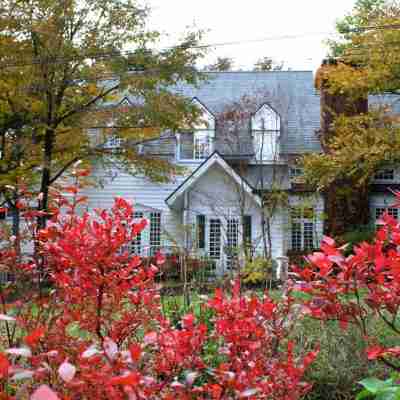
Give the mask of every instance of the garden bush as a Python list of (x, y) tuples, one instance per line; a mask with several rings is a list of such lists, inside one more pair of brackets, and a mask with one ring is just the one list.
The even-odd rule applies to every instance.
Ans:
[[(382, 219), (382, 224), (371, 243), (363, 242), (355, 246), (352, 254), (345, 256), (345, 248), (337, 245), (333, 239), (325, 237), (321, 244), (321, 251), (307, 257), (308, 265), (301, 267), (292, 267), (297, 279), (295, 286), (303, 295), (303, 308), (313, 318), (323, 321), (328, 324), (335, 320), (343, 331), (357, 330), (358, 336), (357, 344), (365, 348), (365, 356), (370, 362), (368, 366), (376, 360), (382, 363), (389, 370), (400, 373), (400, 346), (398, 345), (400, 336), (400, 323), (398, 314), (400, 306), (400, 225), (396, 219), (386, 213)], [(366, 369), (365, 375), (377, 374), (377, 371)], [(384, 332), (377, 330), (377, 326), (384, 326)], [(397, 201), (400, 202), (400, 193), (396, 193)], [(354, 365), (349, 363), (347, 369)], [(354, 353), (358, 349), (354, 346)]]
[[(85, 199), (79, 196), (76, 187), (63, 189), (71, 194), (69, 199), (53, 193), (54, 205), (46, 229), (38, 229), (35, 220), (44, 216), (32, 209), (23, 215), (31, 224), (36, 245), (33, 257), (21, 258), (13, 241), (1, 248), (1, 262), (11, 271), (18, 271), (37, 288), (22, 302), (6, 303), (0, 290), (0, 323), (4, 325), (3, 350), (0, 354), (0, 398), (24, 400), (132, 399), (299, 399), (311, 389), (302, 377), (317, 355), (317, 350), (303, 351), (289, 337), (302, 317), (289, 291), (278, 303), (267, 296), (243, 295), (239, 281), (234, 282), (230, 296), (219, 289), (204, 303), (205, 319), (191, 312), (184, 315), (174, 324), (162, 313), (159, 290), (155, 277), (166, 258), (159, 252), (150, 265), (126, 251), (133, 238), (145, 228), (146, 220), (135, 221), (132, 204), (117, 198), (111, 210), (97, 210), (95, 215), (77, 215), (76, 210)], [(43, 282), (50, 282), (50, 291), (43, 290)]]

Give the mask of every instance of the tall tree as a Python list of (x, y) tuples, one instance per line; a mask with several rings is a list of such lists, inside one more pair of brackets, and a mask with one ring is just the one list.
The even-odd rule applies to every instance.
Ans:
[(259, 59), (258, 59), (254, 66), (253, 70), (256, 71), (281, 71), (284, 67), (284, 62), (276, 62), (273, 58), (266, 56), (263, 57)]
[[(154, 173), (149, 159), (139, 155), (133, 144), (158, 135), (165, 129), (175, 129), (183, 124), (191, 124), (196, 117), (196, 112), (186, 99), (172, 93), (168, 88), (183, 80), (195, 84), (200, 77), (193, 66), (203, 51), (196, 48), (201, 33), (188, 33), (185, 39), (178, 46), (162, 51), (152, 50), (159, 37), (159, 32), (146, 30), (146, 21), (150, 10), (142, 7), (134, 0), (31, 0), (22, 2), (18, 0), (0, 0), (0, 80), (1, 84), (0, 113), (11, 114), (11, 119), (21, 110), (30, 118), (17, 128), (20, 133), (18, 137), (31, 138), (19, 166), (32, 162), (32, 170), (39, 174), (40, 201), (39, 210), (47, 210), (50, 186), (71, 166), (81, 158), (110, 156), (98, 140), (99, 136), (105, 142), (112, 137), (117, 136), (127, 141), (125, 150), (113, 154), (113, 159), (119, 158), (123, 165), (130, 165), (138, 173), (153, 173), (154, 177), (161, 179), (166, 175)], [(134, 107), (110, 107), (121, 96), (121, 92), (135, 100)], [(164, 163), (153, 166), (171, 173), (172, 167)], [(7, 134), (2, 137), (13, 144), (9, 147), (15, 149), (14, 136)], [(29, 149), (32, 144), (40, 148), (32, 157)], [(97, 134), (93, 147), (93, 132)], [(95, 127), (95, 131), (87, 129)]]
[(306, 177), (308, 181), (327, 193), (326, 203), (327, 223), (327, 234), (339, 235), (349, 230), (357, 229), (359, 225), (369, 221), (368, 202), (368, 187), (375, 172), (380, 168), (400, 162), (400, 130), (397, 123), (398, 119), (383, 98), (381, 106), (368, 107), (368, 94), (398, 93), (400, 85), (400, 56), (396, 47), (400, 41), (400, 6), (398, 2), (358, 2), (352, 16), (346, 18), (354, 24), (340, 57), (324, 64), (317, 73), (316, 83), (321, 92), (321, 100), (322, 125), (320, 138), (323, 152), (304, 157)]
[(204, 70), (209, 71), (219, 71), (217, 72), (232, 71), (234, 68), (234, 63), (235, 65), (233, 58), (227, 57), (218, 57), (215, 62), (204, 67)]
[(335, 57), (341, 56), (349, 47), (350, 49), (353, 35), (357, 35), (360, 31), (369, 25), (369, 22), (381, 12), (382, 8), (385, 4), (385, 0), (357, 0), (352, 12), (336, 22), (336, 30), (340, 37), (336, 39), (331, 39), (327, 41), (330, 48), (330, 56)]

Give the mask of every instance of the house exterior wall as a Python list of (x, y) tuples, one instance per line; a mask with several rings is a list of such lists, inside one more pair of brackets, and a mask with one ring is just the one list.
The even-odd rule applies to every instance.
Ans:
[(88, 203), (87, 207), (90, 211), (96, 208), (111, 208), (116, 197), (121, 197), (133, 203), (135, 211), (143, 211), (146, 217), (150, 211), (161, 211), (162, 242), (162, 246), (173, 246), (183, 243), (182, 222), (182, 215), (166, 206), (165, 200), (188, 175), (193, 171), (189, 167), (186, 174), (177, 177), (172, 181), (168, 183), (155, 183), (145, 177), (137, 176), (132, 175), (117, 169), (107, 172), (99, 166), (94, 168), (93, 175), (98, 185), (85, 189), (83, 194), (88, 197)]
[[(256, 204), (253, 196), (245, 192), (243, 188), (239, 185), (220, 167), (216, 166), (198, 180), (188, 194), (189, 202), (188, 223), (195, 226), (197, 214), (205, 215), (209, 218), (214, 217), (220, 218), (224, 227), (222, 237), (226, 243), (226, 221), (232, 218), (237, 218), (240, 220), (241, 215), (251, 216), (251, 233), (254, 250), (254, 256), (263, 254), (263, 244), (261, 226), (261, 211), (260, 206)], [(284, 209), (280, 209), (274, 216), (271, 221), (272, 258), (276, 258), (284, 256), (284, 244), (286, 231), (285, 227), (286, 219), (286, 213)], [(239, 243), (241, 234), (241, 227), (239, 227)]]

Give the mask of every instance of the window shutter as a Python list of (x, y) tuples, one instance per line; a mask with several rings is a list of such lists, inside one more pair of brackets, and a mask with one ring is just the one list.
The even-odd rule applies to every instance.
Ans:
[(197, 236), (196, 234), (197, 241), (197, 245), (198, 249), (205, 249), (206, 237), (206, 219), (205, 215), (197, 215), (196, 218), (196, 230)]
[(252, 243), (252, 216), (250, 215), (245, 215), (243, 218), (243, 227), (244, 231), (243, 236), (244, 242), (248, 245)]

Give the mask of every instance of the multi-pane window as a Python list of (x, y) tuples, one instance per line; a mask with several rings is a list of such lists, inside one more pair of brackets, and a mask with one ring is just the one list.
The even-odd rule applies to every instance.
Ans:
[[(137, 255), (142, 255), (143, 250), (142, 241), (142, 236), (143, 232), (139, 232), (136, 236), (132, 241), (132, 252)], [(136, 220), (137, 224), (144, 216), (143, 212), (135, 212), (134, 215), (134, 219)]]
[(221, 255), (221, 223), (220, 219), (210, 219), (209, 228), (209, 255), (211, 259), (214, 259), (219, 260)]
[(151, 254), (155, 254), (155, 252), (159, 250), (161, 246), (161, 213), (157, 212), (154, 212), (150, 213), (150, 241), (149, 239), (150, 250)]
[(201, 130), (193, 133), (184, 133), (180, 135), (179, 140), (179, 154), (180, 160), (204, 160), (212, 153), (213, 145), (214, 131), (208, 130)]
[(295, 207), (291, 209), (291, 246), (292, 250), (297, 251), (312, 250), (314, 247), (314, 231), (315, 227), (314, 222), (314, 212), (312, 208), (299, 208)]
[(262, 161), (271, 161), (279, 159), (279, 141), (281, 129), (281, 123), (279, 114), (274, 111), (271, 107), (265, 104), (252, 116), (252, 124), (253, 140), (255, 149), (256, 159)]
[(194, 151), (193, 158), (196, 160), (201, 160), (207, 158), (211, 153), (211, 143), (212, 139), (210, 135), (207, 131), (203, 132), (196, 132), (194, 135)]
[(384, 169), (377, 171), (377, 172), (374, 177), (375, 180), (388, 181), (393, 181), (394, 179), (394, 169)]
[(291, 167), (289, 172), (290, 174), (290, 180), (294, 181), (298, 180), (302, 178), (304, 174), (304, 170), (302, 168), (298, 167)]
[(123, 139), (115, 135), (110, 135), (104, 145), (104, 148), (112, 150), (115, 150), (120, 149), (123, 143)]
[(197, 245), (198, 249), (205, 249), (206, 235), (206, 219), (205, 215), (197, 215), (196, 217), (197, 237)]
[(239, 220), (236, 218), (232, 219), (228, 219), (227, 224), (227, 268), (231, 270), (234, 266), (235, 255), (237, 254), (238, 246)]
[(200, 161), (205, 159), (213, 152), (213, 143), (215, 135), (215, 118), (209, 110), (197, 99), (193, 99), (193, 104), (196, 105), (201, 113), (201, 116), (193, 128), (194, 128), (193, 132), (183, 133), (178, 136), (178, 159), (184, 161)]
[(380, 220), (385, 213), (386, 213), (396, 219), (399, 219), (399, 210), (398, 208), (390, 207), (378, 207), (376, 208), (375, 209), (375, 219), (377, 224), (379, 220)]

